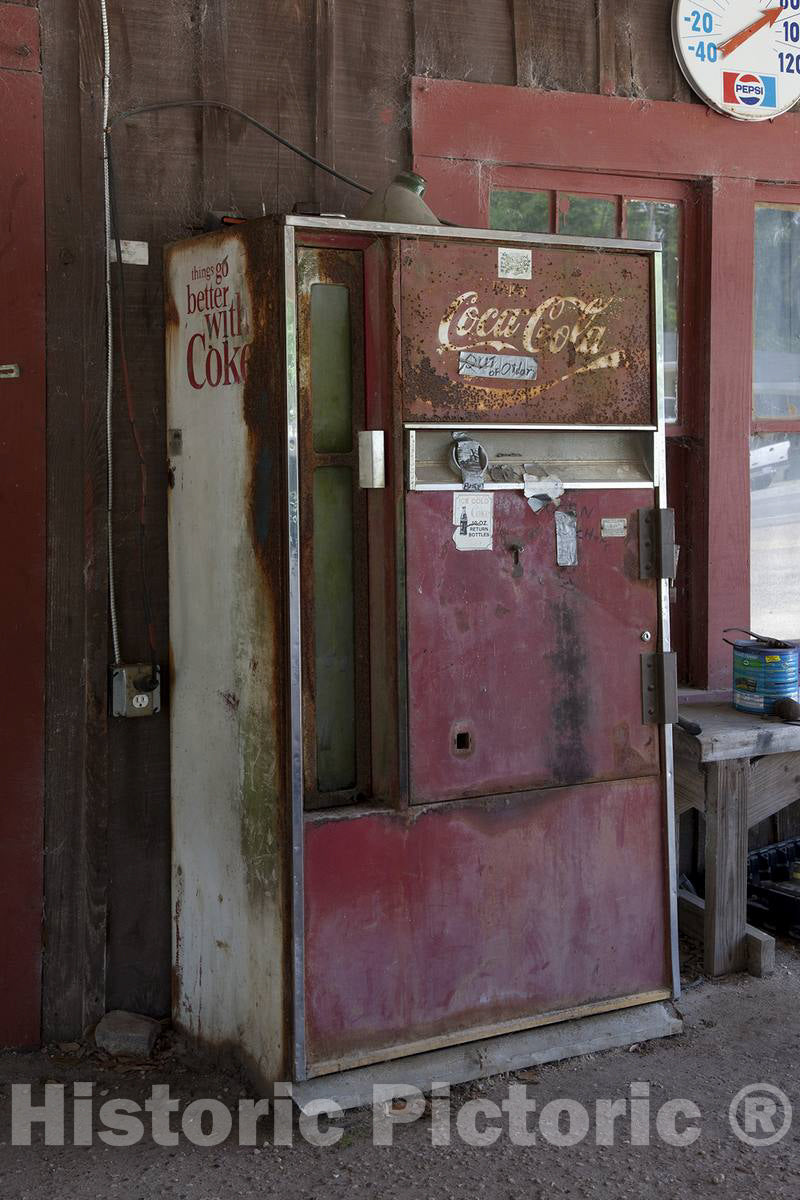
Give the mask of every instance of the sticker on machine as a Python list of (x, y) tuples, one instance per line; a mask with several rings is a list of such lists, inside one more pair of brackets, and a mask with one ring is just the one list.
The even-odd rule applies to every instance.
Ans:
[(458, 492), (453, 496), (453, 522), (454, 526), (453, 539), (456, 548), (461, 551), (492, 549), (493, 543), (493, 493)]
[(532, 250), (510, 247), (498, 247), (498, 278), (505, 279), (532, 280)]
[(622, 517), (618, 518), (601, 518), (601, 538), (623, 538), (627, 536), (627, 518)]

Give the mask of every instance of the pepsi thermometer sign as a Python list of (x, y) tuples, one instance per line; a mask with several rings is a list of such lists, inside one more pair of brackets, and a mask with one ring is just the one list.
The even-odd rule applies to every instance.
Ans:
[(679, 63), (690, 84), (706, 103), (718, 111), (741, 120), (766, 120), (785, 112), (800, 100), (800, 0), (673, 0), (673, 42)]

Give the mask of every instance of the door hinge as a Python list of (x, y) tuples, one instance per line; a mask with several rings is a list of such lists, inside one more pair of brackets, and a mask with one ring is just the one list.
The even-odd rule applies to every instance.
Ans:
[(638, 516), (639, 538), (639, 579), (674, 579), (676, 572), (675, 522), (674, 510), (669, 508), (639, 509)]
[(642, 719), (643, 724), (674, 724), (678, 718), (677, 679), (677, 657), (675, 651), (646, 653), (641, 655), (641, 673)]

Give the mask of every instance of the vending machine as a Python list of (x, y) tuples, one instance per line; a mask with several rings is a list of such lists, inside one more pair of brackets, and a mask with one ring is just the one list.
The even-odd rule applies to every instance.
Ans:
[(676, 557), (665, 493), (660, 252), (654, 244), (304, 217), (257, 220), (173, 245), (166, 251), (175, 1021), (208, 1044), (235, 1046), (260, 1079), (297, 1081), (671, 997), (677, 989), (670, 721), (675, 720), (675, 670), (669, 647), (669, 585)]

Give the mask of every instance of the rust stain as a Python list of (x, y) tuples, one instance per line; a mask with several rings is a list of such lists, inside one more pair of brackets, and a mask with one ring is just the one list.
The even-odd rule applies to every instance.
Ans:
[(553, 777), (561, 785), (590, 779), (592, 774), (585, 747), (585, 729), (587, 724), (590, 681), (584, 676), (588, 665), (582, 641), (577, 611), (579, 596), (568, 593), (550, 605), (551, 626), (555, 636), (555, 648), (544, 657), (553, 663), (554, 670), (549, 674), (556, 691), (551, 703), (556, 739), (552, 747), (551, 766)]
[(285, 444), (285, 380), (279, 256), (279, 224), (270, 219), (243, 224), (238, 230), (245, 262), (244, 292), (247, 299), (250, 347), (242, 389), (242, 414), (247, 430), (247, 477), (245, 501), (251, 543), (258, 567), (261, 595), (257, 608), (262, 614), (258, 629), (249, 632), (257, 642), (257, 653), (250, 658), (250, 676), (260, 675), (262, 685), (240, 715), (245, 763), (242, 791), (241, 840), (249, 894), (254, 901), (277, 892), (283, 867), (286, 816), (281, 799), (287, 794), (283, 749), (286, 743), (285, 707), (281, 702), (281, 668), (284, 658), (282, 563), (285, 559), (285, 525), (281, 501), (285, 484), (285, 471), (280, 447)]
[(614, 758), (615, 763), (619, 769), (629, 775), (639, 774), (644, 775), (652, 772), (652, 764), (640, 754), (631, 745), (629, 724), (622, 722), (614, 726), (613, 736)]

